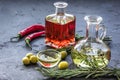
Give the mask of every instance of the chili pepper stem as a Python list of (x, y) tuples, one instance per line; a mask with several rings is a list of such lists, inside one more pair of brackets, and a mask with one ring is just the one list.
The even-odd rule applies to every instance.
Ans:
[(21, 39), (21, 35), (19, 34), (16, 35), (18, 36), (10, 38), (10, 41), (13, 42), (17, 42)]
[(26, 39), (25, 41), (27, 46), (31, 48), (32, 50), (32, 46), (30, 44), (30, 39)]

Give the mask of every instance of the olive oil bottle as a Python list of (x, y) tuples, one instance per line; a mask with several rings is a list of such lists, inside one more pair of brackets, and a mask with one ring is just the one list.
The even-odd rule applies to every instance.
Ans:
[[(85, 38), (77, 43), (72, 51), (71, 56), (74, 63), (75, 65), (76, 63), (77, 67), (100, 67), (100, 68), (104, 67), (108, 65), (110, 59), (110, 55), (111, 53), (109, 48), (108, 47), (102, 40), (105, 36), (106, 34), (106, 30), (104, 26), (100, 25), (101, 20), (102, 22), (102, 17), (98, 16), (93, 16), (89, 15), (91, 16), (85, 16), (85, 19), (87, 23), (86, 36)], [(101, 29), (102, 30), (101, 35), (100, 33)], [(98, 36), (100, 35), (100, 37)]]

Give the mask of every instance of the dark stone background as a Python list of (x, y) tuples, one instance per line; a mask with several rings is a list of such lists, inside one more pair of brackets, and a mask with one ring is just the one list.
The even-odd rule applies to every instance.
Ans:
[[(50, 14), (55, 12), (55, 9), (53, 5), (54, 1), (55, 2), (59, 0), (0, 0), (0, 46), (0, 80), (43, 80), (44, 78), (41, 74), (34, 69), (36, 67), (40, 65), (32, 65), (27, 67), (22, 64), (21, 60), (25, 55), (27, 53), (32, 51), (26, 47), (24, 40), (24, 39), (17, 43), (12, 43), (10, 42), (10, 38), (14, 36), (21, 30), (32, 24), (39, 23), (44, 25), (44, 19), (46, 15)], [(103, 18), (103, 22), (107, 28), (107, 35), (113, 36), (112, 37), (112, 41), (110, 45), (111, 51), (111, 60), (109, 66), (116, 67), (120, 68), (120, 0), (63, 0), (67, 2), (68, 2), (69, 6), (67, 8), (67, 13), (70, 13), (75, 15), (77, 20), (76, 21), (76, 33), (78, 33), (81, 35), (85, 35), (85, 28), (86, 24), (83, 18), (84, 18), (85, 15), (93, 14), (102, 16)], [(40, 39), (35, 39), (32, 43), (33, 48), (41, 50), (46, 49), (46, 47), (44, 43), (44, 38), (38, 38)], [(107, 80), (117, 80), (113, 78), (109, 79)], [(68, 58), (67, 60), (69, 61), (70, 59)], [(104, 79), (102, 80), (106, 80), (108, 79)], [(73, 79), (76, 80), (78, 79)], [(85, 79), (80, 79), (83, 80)], [(101, 80), (103, 79), (98, 79)]]

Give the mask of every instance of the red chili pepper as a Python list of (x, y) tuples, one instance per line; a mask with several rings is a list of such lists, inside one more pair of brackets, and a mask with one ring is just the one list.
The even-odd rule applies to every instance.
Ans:
[[(31, 33), (45, 30), (45, 27), (43, 25), (39, 24), (35, 24), (35, 25), (30, 26), (24, 29), (18, 33), (16, 37), (12, 37), (11, 40), (12, 42), (17, 41), (26, 35)], [(13, 40), (16, 39), (18, 40)]]
[(41, 36), (41, 35), (45, 34), (45, 31), (40, 31), (42, 32), (36, 32), (27, 36), (25, 39), (26, 44), (32, 49), (31, 44), (30, 46), (30, 41), (31, 41), (36, 38)]

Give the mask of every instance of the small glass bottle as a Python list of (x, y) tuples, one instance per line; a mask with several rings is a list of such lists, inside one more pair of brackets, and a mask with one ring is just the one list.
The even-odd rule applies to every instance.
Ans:
[(72, 51), (71, 56), (74, 63), (79, 67), (99, 67), (101, 68), (107, 66), (109, 62), (110, 58), (110, 50), (106, 44), (102, 41), (106, 34), (106, 28), (100, 24), (102, 20), (102, 17), (93, 15), (88, 15), (90, 16), (85, 16), (85, 18), (84, 18), (87, 24), (86, 31), (86, 37), (82, 40), (81, 40), (75, 45), (73, 50)]
[(75, 44), (75, 16), (70, 14), (65, 13), (65, 8), (66, 8), (68, 4), (65, 2), (57, 2), (55, 3), (54, 4), (55, 8), (56, 6), (56, 10), (55, 14), (51, 14), (47, 16), (46, 15), (45, 22), (45, 26), (46, 26), (45, 28), (46, 32), (46, 36), (45, 41), (46, 45), (56, 48), (60, 48)]

